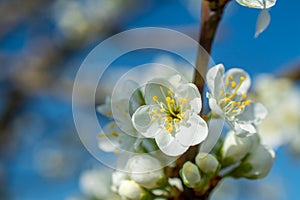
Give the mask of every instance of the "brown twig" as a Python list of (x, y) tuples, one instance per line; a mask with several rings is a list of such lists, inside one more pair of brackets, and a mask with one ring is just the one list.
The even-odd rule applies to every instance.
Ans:
[[(223, 11), (225, 7), (230, 0), (203, 0), (201, 12), (201, 25), (200, 32), (199, 43), (206, 51), (209, 55), (211, 52), (212, 44), (220, 21), (222, 17)], [(203, 54), (200, 47), (197, 54), (196, 67), (194, 78), (194, 82), (198, 89), (201, 94), (203, 94), (204, 87), (205, 81), (204, 77), (206, 73), (209, 61), (209, 56)], [(195, 193), (194, 190), (188, 189), (190, 188), (185, 188), (185, 190), (180, 198), (181, 199), (205, 199), (203, 200), (209, 199), (209, 196), (214, 187), (217, 185), (220, 180), (219, 180), (210, 185), (210, 187), (206, 193), (200, 196)], [(178, 171), (186, 161), (193, 161), (195, 157), (198, 152), (199, 147), (197, 145), (192, 147), (176, 161), (178, 167), (173, 172), (173, 174), (178, 174)]]

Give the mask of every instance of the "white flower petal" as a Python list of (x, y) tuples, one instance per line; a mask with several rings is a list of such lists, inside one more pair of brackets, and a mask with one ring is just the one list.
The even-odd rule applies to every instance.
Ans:
[(105, 100), (105, 103), (98, 106), (96, 107), (98, 108), (96, 108), (99, 113), (111, 119), (112, 117), (111, 101), (110, 97), (107, 96)]
[(238, 120), (243, 122), (252, 123), (256, 125), (261, 123), (263, 119), (267, 116), (268, 112), (267, 110), (261, 103), (251, 102), (251, 104), (245, 107), (244, 112), (237, 116), (237, 118)]
[(132, 118), (133, 125), (137, 131), (141, 133), (144, 136), (148, 138), (152, 138), (159, 132), (161, 128), (158, 120), (153, 121), (152, 118), (152, 116), (150, 114), (151, 109), (155, 109), (155, 108), (159, 109), (160, 108), (156, 105), (147, 105), (139, 107), (133, 115)]
[(216, 96), (216, 93), (218, 96), (219, 91), (224, 87), (223, 78), (225, 69), (224, 68), (223, 64), (219, 64), (215, 66), (208, 70), (206, 77), (206, 82), (207, 80), (208, 87), (213, 95)]
[(105, 137), (101, 138), (98, 144), (98, 147), (102, 150), (106, 152), (113, 152), (116, 148), (114, 144), (107, 138), (104, 136)]
[(113, 117), (116, 123), (121, 130), (126, 133), (130, 135), (135, 136), (135, 133), (134, 128), (132, 124), (132, 120), (129, 111), (129, 102), (127, 99), (123, 99), (111, 104), (115, 107), (111, 108), (113, 109)]
[(234, 129), (235, 129), (237, 135), (241, 136), (245, 136), (253, 134), (257, 132), (256, 128), (253, 124), (249, 123), (248, 124), (246, 123), (235, 123)]
[(194, 84), (182, 84), (177, 88), (176, 93), (177, 94), (174, 94), (180, 98), (184, 98), (188, 100), (192, 110), (193, 110), (194, 113), (200, 113), (202, 106), (201, 96), (198, 89), (197, 88)]
[(216, 99), (212, 98), (209, 98), (209, 106), (212, 111), (218, 115), (222, 117), (224, 117), (224, 113), (221, 109), (217, 103)]
[(189, 118), (187, 122), (187, 126), (183, 125), (181, 126), (181, 130), (175, 135), (176, 139), (184, 146), (189, 146), (198, 144), (204, 140), (207, 136), (208, 132), (208, 128), (206, 122), (199, 116), (195, 114)]
[(161, 151), (165, 154), (169, 156), (178, 156), (184, 153), (189, 147), (190, 146), (183, 146), (167, 131), (163, 130), (158, 134), (156, 135), (155, 139), (158, 146)]
[(268, 9), (263, 9), (260, 13), (257, 19), (256, 26), (256, 30), (255, 35), (254, 37), (256, 38), (269, 26), (271, 19), (270, 13), (269, 13)]
[[(251, 80), (249, 74), (243, 70), (239, 68), (231, 68), (233, 69), (229, 69), (225, 74), (225, 80), (228, 80), (231, 75), (234, 81), (238, 84), (239, 84), (241, 80), (239, 79), (242, 77), (246, 78), (245, 79), (239, 88), (237, 92), (237, 94), (240, 94), (247, 93), (248, 89), (249, 89), (251, 84)], [(233, 88), (229, 85), (227, 88), (227, 92), (232, 94), (235, 89), (236, 88)]]
[(276, 1), (277, 0), (236, 0), (240, 5), (252, 8), (261, 8), (259, 9), (269, 8), (275, 5)]
[(156, 78), (158, 79), (153, 79), (148, 82), (145, 87), (145, 100), (146, 104), (156, 104), (155, 100), (154, 102), (153, 100), (153, 96), (157, 96), (158, 98), (157, 100), (160, 102), (166, 103), (165, 98), (165, 97), (168, 93), (168, 92), (170, 89), (173, 93), (175, 89), (173, 85), (166, 79), (160, 78)]

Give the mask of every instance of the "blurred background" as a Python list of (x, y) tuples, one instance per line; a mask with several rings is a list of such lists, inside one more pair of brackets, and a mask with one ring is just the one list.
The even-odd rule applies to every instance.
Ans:
[[(95, 46), (108, 37), (121, 31), (136, 27), (155, 26), (171, 28), (182, 32), (198, 40), (201, 0), (92, 0), (0, 0), (0, 7), (0, 122), (0, 200), (17, 199), (27, 200), (38, 199), (65, 199), (71, 196), (80, 194), (79, 178), (82, 171), (96, 166), (101, 168), (100, 163), (89, 154), (80, 141), (73, 123), (71, 101), (73, 83), (76, 73), (84, 59)], [(270, 73), (291, 78), (298, 86), (300, 63), (300, 39), (299, 12), (300, 2), (297, 0), (279, 1), (271, 10), (272, 21), (267, 30), (254, 40), (255, 24), (259, 10), (245, 8), (232, 1), (227, 7), (216, 35), (211, 56), (216, 63), (223, 63), (227, 67), (242, 67), (254, 77), (261, 73)], [(249, 181), (245, 180), (224, 182), (224, 193), (220, 192), (221, 199), (298, 199), (300, 179), (300, 155), (288, 148), (281, 147), (277, 151), (277, 159), (270, 175), (263, 181)], [(133, 66), (157, 59), (159, 52), (144, 59), (146, 51), (116, 63), (115, 71), (123, 71)], [(107, 93), (105, 91), (97, 96), (97, 102), (102, 104)]]

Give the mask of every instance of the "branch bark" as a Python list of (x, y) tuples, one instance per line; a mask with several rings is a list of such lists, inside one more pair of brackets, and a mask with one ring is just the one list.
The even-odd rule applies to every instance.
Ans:
[[(211, 52), (212, 46), (218, 26), (223, 14), (224, 9), (227, 4), (231, 0), (202, 0), (201, 18), (201, 22), (199, 38), (199, 43), (206, 51), (209, 55)], [(207, 55), (203, 55), (200, 47), (197, 54), (196, 67), (194, 77), (194, 82), (198, 89), (201, 94), (203, 94), (204, 87), (205, 83), (205, 76), (208, 66), (209, 62), (209, 58)], [(197, 145), (192, 147), (176, 161), (178, 167), (173, 171), (173, 175), (178, 174), (178, 171), (183, 165), (186, 161), (193, 161), (197, 154), (199, 149), (199, 145)], [(218, 184), (219, 180), (209, 188), (208, 192), (203, 195), (199, 196), (193, 190), (186, 187), (184, 188), (185, 190), (182, 194), (179, 199), (200, 199), (205, 200), (209, 199), (209, 195), (217, 184)]]

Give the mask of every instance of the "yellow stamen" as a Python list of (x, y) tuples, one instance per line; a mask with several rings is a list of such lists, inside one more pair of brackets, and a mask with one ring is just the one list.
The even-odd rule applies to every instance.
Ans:
[(159, 112), (157, 110), (153, 110), (152, 109), (151, 114), (157, 114)]
[(219, 96), (222, 96), (224, 93), (224, 91), (222, 90), (219, 91)]
[(168, 121), (168, 123), (172, 121), (174, 119), (172, 117), (168, 117), (166, 120), (167, 123)]
[(229, 76), (228, 78), (231, 82), (233, 80), (233, 76)]
[(169, 112), (174, 116), (176, 116), (176, 115), (173, 111), (171, 107), (171, 98), (170, 97), (166, 97), (167, 104)]
[(236, 110), (232, 110), (232, 113), (236, 113), (238, 111)]
[(226, 81), (226, 86), (230, 85), (229, 84), (229, 81)]
[(240, 96), (244, 99), (247, 97), (247, 93), (246, 95), (245, 93)]
[(157, 101), (158, 99), (158, 97), (157, 96), (153, 96), (153, 101)]
[(164, 113), (166, 111), (163, 107), (161, 110), (160, 108), (160, 112)]
[(234, 89), (236, 86), (236, 82), (234, 81), (232, 81), (231, 84), (232, 89)]
[(151, 121), (154, 121), (152, 122), (156, 121), (156, 118), (155, 117), (152, 117)]
[(223, 99), (225, 103), (229, 102), (230, 100), (230, 98), (228, 97), (226, 97)]
[(233, 101), (232, 104), (232, 105), (234, 108), (237, 104), (237, 102)]
[(115, 150), (114, 148), (114, 153), (117, 154), (121, 151), (120, 150), (116, 148)]
[(112, 136), (117, 137), (120, 135), (115, 131), (113, 133), (112, 131)]
[(171, 95), (172, 93), (171, 89), (170, 91), (169, 89), (168, 94)]
[(250, 101), (249, 99), (245, 101), (245, 105), (249, 105), (251, 103), (251, 99)]
[(243, 77), (242, 75), (240, 78), (241, 81), (244, 81), (245, 79), (244, 75)]

